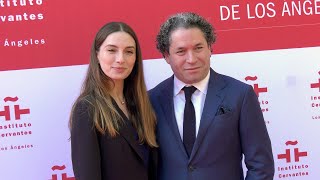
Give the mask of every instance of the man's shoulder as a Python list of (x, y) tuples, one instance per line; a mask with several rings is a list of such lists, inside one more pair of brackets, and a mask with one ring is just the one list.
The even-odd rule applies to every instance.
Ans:
[(216, 75), (218, 79), (222, 79), (228, 86), (233, 87), (241, 88), (242, 90), (242, 88), (246, 89), (250, 87), (250, 85), (235, 78), (227, 75), (216, 73)]
[(173, 78), (172, 76), (164, 80), (157, 85), (153, 88), (148, 91), (149, 95), (152, 96), (156, 95), (160, 93), (165, 89), (169, 88), (167, 87), (174, 85), (172, 84), (173, 82)]

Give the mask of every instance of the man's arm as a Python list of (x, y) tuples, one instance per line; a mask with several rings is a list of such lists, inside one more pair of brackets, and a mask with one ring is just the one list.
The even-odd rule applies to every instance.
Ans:
[(240, 125), (240, 136), (241, 140), (242, 148), (245, 158), (245, 163), (248, 170), (245, 180), (273, 180), (274, 172), (274, 163), (272, 151), (271, 142), (267, 130), (261, 109), (259, 103), (258, 99), (252, 87), (248, 86), (243, 102), (241, 110)]

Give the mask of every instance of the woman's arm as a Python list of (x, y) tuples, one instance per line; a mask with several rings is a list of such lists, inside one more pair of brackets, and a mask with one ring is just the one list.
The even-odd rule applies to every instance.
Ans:
[(89, 104), (85, 102), (79, 102), (75, 107), (72, 120), (71, 137), (71, 145), (72, 159), (73, 169), (75, 176), (76, 180), (101, 180), (100, 154), (100, 150), (99, 145), (97, 134), (94, 127), (92, 116), (88, 110)]

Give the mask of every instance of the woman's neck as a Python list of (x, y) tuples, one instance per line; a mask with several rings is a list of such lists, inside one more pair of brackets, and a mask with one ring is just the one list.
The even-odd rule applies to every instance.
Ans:
[(124, 96), (123, 89), (124, 91), (124, 82), (123, 80), (121, 81), (114, 81), (114, 86), (111, 92), (110, 93), (110, 94), (116, 102), (119, 108), (120, 108), (127, 118), (129, 118), (129, 115), (126, 104), (126, 100)]
[(125, 102), (125, 98), (123, 92), (124, 86), (124, 82), (123, 80), (121, 81), (114, 81), (114, 86), (110, 93), (111, 96), (115, 99), (118, 104), (119, 104), (119, 103), (123, 105)]

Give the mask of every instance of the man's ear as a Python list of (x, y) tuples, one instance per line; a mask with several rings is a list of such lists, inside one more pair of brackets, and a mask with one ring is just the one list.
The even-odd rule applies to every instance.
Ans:
[(170, 55), (168, 53), (164, 53), (163, 56), (167, 63), (170, 64), (169, 57)]
[(212, 45), (208, 45), (208, 48), (210, 49), (211, 55), (213, 52)]

